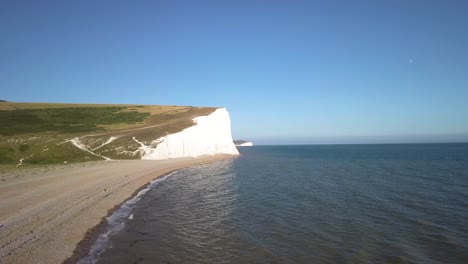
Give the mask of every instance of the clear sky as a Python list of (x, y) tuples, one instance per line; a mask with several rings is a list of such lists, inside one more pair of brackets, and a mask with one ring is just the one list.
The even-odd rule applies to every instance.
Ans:
[(468, 141), (468, 1), (410, 1), (406, 0), (372, 1), (173, 1), (26, 1), (0, 1), (0, 99), (11, 101), (101, 103), (160, 104), (227, 107), (231, 115), (234, 137), (262, 144), (416, 142)]

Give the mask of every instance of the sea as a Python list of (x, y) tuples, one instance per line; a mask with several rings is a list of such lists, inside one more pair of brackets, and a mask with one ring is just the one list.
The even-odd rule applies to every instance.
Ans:
[(181, 170), (160, 178), (109, 217), (108, 229), (93, 246), (92, 251), (81, 263), (162, 263), (166, 264), (193, 263), (438, 263), (468, 263), (468, 144), (375, 144), (371, 145), (325, 145), (259, 146), (239, 148), (241, 155), (237, 158)]

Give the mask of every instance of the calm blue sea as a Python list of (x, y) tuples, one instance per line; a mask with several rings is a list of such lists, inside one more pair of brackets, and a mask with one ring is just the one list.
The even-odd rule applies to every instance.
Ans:
[(362, 263), (468, 263), (468, 144), (386, 144), (379, 145), (256, 146), (240, 148), (240, 158), (191, 168), (179, 171), (153, 185), (130, 209), (118, 232), (114, 232), (97, 263)]

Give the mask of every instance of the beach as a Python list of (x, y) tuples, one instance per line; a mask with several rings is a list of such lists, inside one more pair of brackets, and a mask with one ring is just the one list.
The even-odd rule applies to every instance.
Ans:
[(230, 155), (216, 155), (193, 158), (182, 158), (162, 160), (130, 160), (94, 162), (12, 169), (1, 172), (0, 178), (0, 263), (62, 263), (68, 259), (68, 263), (74, 252), (79, 255), (79, 250), (76, 246), (80, 243), (81, 251), (88, 243), (82, 239), (93, 237), (102, 221), (114, 209), (134, 195), (139, 190), (152, 180), (172, 171), (196, 165), (203, 164), (235, 157)]

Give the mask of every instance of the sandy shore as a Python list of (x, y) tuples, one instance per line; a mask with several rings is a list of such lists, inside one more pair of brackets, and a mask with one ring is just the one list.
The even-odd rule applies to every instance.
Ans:
[(185, 158), (155, 161), (131, 160), (98, 162), (13, 170), (0, 174), (0, 263), (61, 263), (71, 257), (77, 245), (85, 236), (88, 231), (99, 224), (102, 218), (108, 215), (109, 210), (120, 204), (130, 197), (140, 188), (152, 180), (171, 171), (195, 165), (202, 164), (234, 157), (227, 155), (221, 155), (196, 158)]

